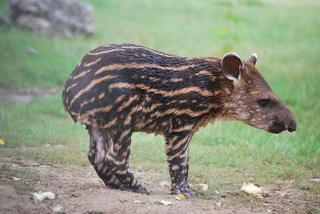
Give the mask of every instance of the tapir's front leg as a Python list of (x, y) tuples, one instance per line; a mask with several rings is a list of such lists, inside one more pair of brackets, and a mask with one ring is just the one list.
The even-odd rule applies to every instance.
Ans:
[(186, 129), (182, 128), (173, 130), (168, 134), (166, 136), (166, 151), (168, 158), (169, 167), (171, 180), (172, 184), (172, 190), (173, 194), (184, 194), (187, 198), (192, 197), (192, 192), (191, 192), (187, 183), (188, 173), (189, 150), (188, 146), (192, 136), (192, 133), (190, 129)]

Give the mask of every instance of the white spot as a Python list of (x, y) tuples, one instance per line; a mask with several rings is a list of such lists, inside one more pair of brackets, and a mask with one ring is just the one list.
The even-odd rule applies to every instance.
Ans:
[(226, 75), (226, 78), (233, 81), (236, 80), (238, 79), (236, 78), (235, 77), (230, 75)]
[(258, 57), (257, 53), (252, 53), (252, 55), (255, 59), (256, 58), (257, 61)]
[(159, 202), (157, 203), (159, 203), (166, 206), (171, 206), (175, 204), (170, 201), (162, 200)]
[(49, 200), (55, 199), (55, 193), (51, 192), (42, 192), (41, 191), (33, 193), (34, 200), (37, 202), (40, 202), (46, 199), (51, 199)]

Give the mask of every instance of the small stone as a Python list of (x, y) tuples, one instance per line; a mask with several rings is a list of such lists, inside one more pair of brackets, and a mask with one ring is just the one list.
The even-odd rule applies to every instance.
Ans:
[(63, 206), (59, 204), (56, 205), (52, 207), (49, 208), (54, 212), (62, 212), (63, 208)]
[(51, 192), (42, 192), (41, 191), (33, 193), (33, 197), (36, 202), (41, 202), (46, 199), (51, 199), (49, 200), (55, 199), (55, 193)]
[(120, 199), (118, 200), (122, 203), (127, 202), (127, 200), (125, 199)]
[(165, 187), (170, 187), (170, 183), (166, 181), (162, 181), (161, 183), (160, 181), (160, 186)]
[(136, 204), (138, 204), (143, 203), (139, 200), (135, 200), (134, 203)]
[(280, 196), (285, 198), (289, 198), (290, 194), (286, 192), (284, 192), (280, 194)]
[(166, 206), (171, 206), (175, 204), (169, 201), (163, 200), (159, 201), (161, 202), (156, 202), (156, 203)]
[(266, 204), (266, 205), (271, 203), (271, 201), (267, 199), (263, 199), (263, 203)]
[(79, 193), (72, 193), (73, 194), (70, 196), (74, 197), (78, 197), (82, 195)]
[(215, 205), (219, 207), (222, 207), (222, 203), (220, 202), (216, 202)]
[(305, 185), (303, 186), (301, 186), (300, 189), (302, 190), (306, 190), (306, 191), (310, 190), (310, 187)]
[(311, 182), (320, 183), (320, 177), (314, 177), (316, 178), (311, 178), (310, 180)]
[(13, 175), (12, 179), (15, 181), (20, 181), (21, 179), (22, 178), (14, 177)]

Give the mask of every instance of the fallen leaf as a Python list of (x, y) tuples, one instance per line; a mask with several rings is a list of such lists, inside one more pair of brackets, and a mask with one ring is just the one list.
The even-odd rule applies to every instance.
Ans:
[(242, 191), (249, 195), (253, 195), (259, 197), (263, 197), (263, 192), (261, 188), (251, 183), (243, 183), (242, 188), (241, 186), (241, 191)]
[(12, 179), (16, 181), (20, 181), (21, 179), (22, 178), (14, 177), (13, 175)]
[(34, 200), (38, 202), (41, 202), (46, 199), (51, 199), (49, 200), (55, 199), (55, 193), (51, 192), (42, 192), (41, 191), (33, 193)]
[(193, 190), (197, 192), (203, 193), (207, 191), (208, 191), (208, 187), (210, 187), (206, 184), (205, 184), (199, 183), (201, 184), (196, 184), (192, 186)]
[(180, 201), (180, 200), (185, 199), (185, 195), (181, 194), (177, 194), (176, 196), (175, 194), (175, 198)]
[(53, 212), (62, 212), (63, 208), (63, 206), (59, 204), (56, 205), (52, 207), (50, 207)]
[(216, 202), (215, 205), (219, 207), (222, 207), (222, 203), (220, 202)]
[(155, 202), (155, 203), (167, 206), (171, 206), (174, 204), (172, 202), (164, 200), (159, 201)]
[(5, 141), (4, 140), (0, 138), (0, 145), (4, 145), (5, 143)]
[(120, 199), (118, 200), (122, 203), (127, 202), (127, 200), (125, 199)]
[(281, 197), (288, 198), (290, 197), (290, 194), (286, 192), (284, 192), (280, 194)]
[(82, 195), (79, 193), (72, 193), (71, 196), (74, 197), (78, 197)]
[(140, 200), (135, 200), (134, 203), (137, 204), (142, 203)]

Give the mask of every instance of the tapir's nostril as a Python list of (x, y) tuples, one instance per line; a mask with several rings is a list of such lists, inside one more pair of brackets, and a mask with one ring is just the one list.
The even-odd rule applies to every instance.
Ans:
[(297, 126), (295, 121), (291, 121), (288, 126), (287, 129), (289, 132), (293, 132), (296, 131)]

